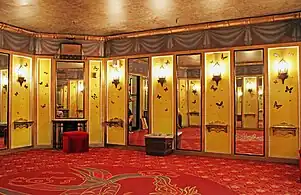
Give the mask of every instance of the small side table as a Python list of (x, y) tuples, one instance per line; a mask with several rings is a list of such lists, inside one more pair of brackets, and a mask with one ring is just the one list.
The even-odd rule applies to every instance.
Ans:
[(159, 134), (147, 134), (145, 135), (146, 153), (148, 155), (152, 155), (165, 156), (171, 154), (173, 151), (174, 136), (173, 135)]

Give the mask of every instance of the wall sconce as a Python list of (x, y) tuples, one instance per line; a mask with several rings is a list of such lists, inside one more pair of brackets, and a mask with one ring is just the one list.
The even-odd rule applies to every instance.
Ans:
[(222, 78), (221, 77), (221, 68), (219, 63), (217, 62), (213, 65), (212, 70), (212, 79), (214, 82), (215, 80), (217, 87), (219, 82)]
[(117, 87), (120, 83), (120, 78), (121, 74), (120, 69), (121, 65), (119, 60), (118, 59), (116, 63), (116, 60), (114, 64), (114, 61), (112, 67), (113, 67), (112, 76), (113, 79), (112, 84), (116, 85), (115, 86), (116, 89)]
[[(22, 67), (24, 66), (22, 65), (21, 64), (17, 70), (18, 76), (17, 82), (21, 83), (20, 84), (21, 87), (25, 81), (26, 82), (25, 76), (25, 72), (24, 74)], [(24, 65), (26, 68), (27, 65), (28, 64)]]
[(8, 78), (6, 77), (4, 77), (2, 83), (3, 81), (3, 90), (4, 88), (6, 92), (7, 90), (8, 82)]
[(78, 87), (78, 91), (83, 93), (84, 91), (84, 86), (82, 82), (79, 82)]
[(260, 96), (263, 95), (263, 89), (261, 88), (259, 88), (258, 93)]
[(241, 90), (240, 89), (237, 93), (238, 97), (241, 97), (243, 94)]
[(283, 85), (285, 80), (286, 79), (288, 78), (288, 63), (283, 59), (281, 59), (278, 64), (278, 78), (281, 79), (282, 83)]
[(167, 60), (164, 64), (160, 66), (160, 68), (158, 72), (158, 84), (159, 82), (162, 88), (163, 86), (163, 84), (166, 83), (166, 67), (171, 63)]
[(247, 80), (246, 87), (247, 91), (252, 95), (253, 89), (255, 89), (256, 85), (255, 87), (255, 83), (249, 81), (249, 83)]
[(194, 84), (192, 87), (192, 93), (195, 95), (197, 95), (197, 93), (200, 89), (200, 87)]

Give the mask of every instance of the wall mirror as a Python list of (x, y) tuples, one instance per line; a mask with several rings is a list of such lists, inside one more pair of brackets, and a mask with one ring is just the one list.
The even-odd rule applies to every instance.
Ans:
[(265, 133), (264, 128), (264, 77), (263, 50), (250, 50), (248, 51), (236, 51), (235, 54), (235, 153), (237, 154), (260, 155), (264, 155), (264, 137)]
[(56, 67), (56, 75), (57, 79), (56, 84), (56, 118), (84, 118), (84, 62), (57, 62)]
[(202, 102), (201, 87), (201, 54), (194, 54), (192, 55), (181, 55), (177, 56), (177, 148), (185, 150), (201, 150), (201, 106)]
[(141, 146), (145, 146), (144, 137), (145, 134), (148, 134), (149, 130), (149, 84), (148, 86), (149, 80), (149, 58), (139, 58), (137, 59), (129, 59), (128, 64), (128, 102), (128, 141), (129, 145)]
[(8, 124), (7, 126), (8, 118), (8, 105), (9, 81), (9, 55), (7, 54), (0, 53), (0, 149), (4, 149), (8, 147)]

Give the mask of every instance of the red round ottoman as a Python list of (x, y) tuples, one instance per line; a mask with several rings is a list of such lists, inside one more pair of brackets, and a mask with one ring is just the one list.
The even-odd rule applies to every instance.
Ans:
[(89, 148), (89, 135), (87, 132), (79, 131), (71, 131), (69, 132), (64, 132), (63, 135), (63, 151), (67, 153), (86, 152), (88, 152)]

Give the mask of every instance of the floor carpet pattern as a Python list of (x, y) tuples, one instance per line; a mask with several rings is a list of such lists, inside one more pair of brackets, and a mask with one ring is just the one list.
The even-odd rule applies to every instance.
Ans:
[[(13, 190), (22, 192), (25, 188), (19, 184), (25, 185), (29, 183), (35, 186), (35, 191), (37, 187), (49, 188), (53, 187), (52, 182), (61, 187), (65, 188), (70, 179), (52, 175), (57, 174), (64, 173), (64, 177), (70, 177), (70, 173), (76, 178), (72, 180), (72, 184), (89, 185), (94, 186), (93, 182), (100, 183), (112, 178), (123, 178), (122, 173), (131, 176), (147, 170), (156, 170), (163, 174), (163, 180), (156, 184), (159, 186), (166, 185), (183, 190), (175, 191), (169, 188), (163, 192), (158, 191), (152, 194), (159, 194), (163, 195), (172, 194), (209, 194), (230, 194), (232, 193), (249, 195), (262, 194), (277, 194), (281, 195), (290, 194), (296, 195), (301, 193), (301, 185), (299, 182), (299, 171), (297, 165), (289, 165), (242, 160), (238, 160), (193, 156), (171, 155), (165, 157), (151, 156), (146, 155), (144, 152), (106, 148), (93, 148), (87, 153), (66, 154), (61, 151), (47, 150), (35, 150), (13, 153), (0, 156), (0, 187), (2, 194), (6, 190), (12, 190), (9, 194), (17, 194)], [(144, 194), (135, 188), (144, 188), (140, 180), (136, 181), (128, 181), (124, 180), (117, 194)], [(83, 191), (66, 191), (61, 194), (115, 194), (109, 190), (104, 193), (100, 190), (110, 189), (102, 187)], [(178, 179), (169, 175), (170, 172), (181, 175)], [(146, 193), (147, 194), (157, 188), (151, 188), (145, 187)], [(211, 188), (224, 191), (221, 193), (210, 191)], [(186, 181), (191, 181), (186, 187)], [(68, 190), (75, 190), (69, 186)], [(208, 186), (204, 185), (207, 181)], [(78, 185), (72, 186), (78, 188)], [(44, 173), (44, 177), (40, 176)], [(167, 180), (171, 177), (171, 181)], [(54, 194), (53, 190), (50, 194)]]
[(6, 148), (5, 144), (4, 143), (4, 138), (2, 137), (0, 137), (0, 150), (2, 148)]

